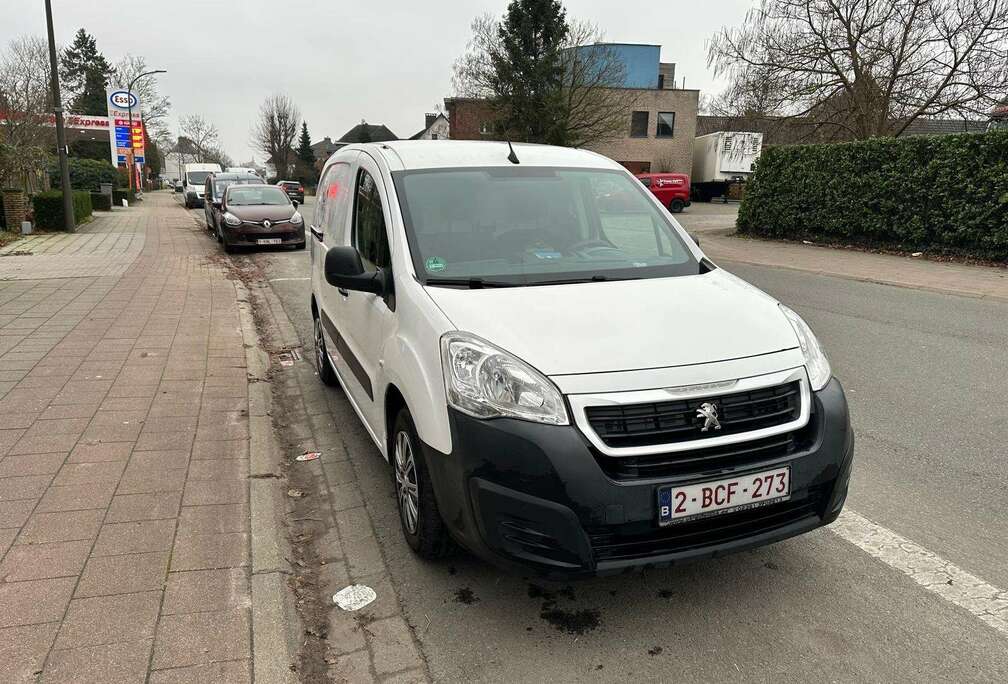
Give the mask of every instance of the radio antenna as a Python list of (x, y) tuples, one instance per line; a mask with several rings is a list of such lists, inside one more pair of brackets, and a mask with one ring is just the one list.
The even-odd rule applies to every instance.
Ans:
[(514, 149), (509, 139), (508, 138), (507, 142), (510, 152), (507, 158), (510, 163), (514, 164), (520, 164), (520, 161), (516, 154)]

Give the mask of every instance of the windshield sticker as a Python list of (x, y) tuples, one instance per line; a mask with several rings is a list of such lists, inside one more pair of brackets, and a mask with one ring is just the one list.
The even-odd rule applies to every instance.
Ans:
[(534, 254), (537, 258), (542, 259), (548, 260), (559, 259), (563, 256), (561, 252), (550, 250), (544, 250), (538, 249), (534, 250)]
[(447, 266), (445, 261), (439, 257), (434, 256), (426, 259), (425, 266), (427, 271), (432, 273), (441, 272), (445, 270)]

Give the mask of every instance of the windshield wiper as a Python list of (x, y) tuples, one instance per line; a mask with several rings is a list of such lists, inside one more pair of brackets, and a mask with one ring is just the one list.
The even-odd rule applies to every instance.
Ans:
[(502, 281), (486, 280), (480, 277), (472, 277), (468, 278), (427, 278), (425, 285), (465, 287), (469, 289), (498, 288), (511, 287), (520, 287), (525, 284)]
[(614, 277), (598, 274), (581, 278), (575, 278), (556, 280), (547, 280), (530, 283), (530, 285), (548, 285), (575, 284), (597, 282), (612, 282), (632, 280), (639, 280), (639, 277)]

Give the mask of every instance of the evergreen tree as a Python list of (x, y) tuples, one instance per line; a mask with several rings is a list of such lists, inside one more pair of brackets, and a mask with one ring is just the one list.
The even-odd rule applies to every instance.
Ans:
[(299, 138), (297, 147), (295, 151), (296, 159), (295, 163), (296, 169), (295, 173), (298, 180), (303, 184), (309, 186), (314, 186), (317, 182), (316, 160), (313, 152), (311, 148), (311, 138), (307, 127), (306, 122), (302, 122), (301, 132)]
[(501, 51), (492, 54), (493, 90), (498, 96), (498, 107), (506, 113), (505, 127), (530, 142), (563, 144), (564, 140), (557, 140), (558, 133), (550, 123), (562, 105), (563, 68), (561, 53), (570, 29), (566, 19), (566, 13), (559, 0), (511, 0), (503, 19), (497, 28)]
[(303, 121), (297, 148), (296, 149), (296, 154), (299, 159), (310, 167), (314, 166), (315, 160), (314, 154), (311, 148), (311, 139), (306, 122)]
[(78, 114), (103, 115), (107, 110), (105, 103), (106, 88), (112, 67), (101, 53), (97, 50), (95, 39), (82, 28), (76, 33), (73, 43), (65, 49), (61, 57), (61, 76), (63, 84), (69, 93), (69, 110)]

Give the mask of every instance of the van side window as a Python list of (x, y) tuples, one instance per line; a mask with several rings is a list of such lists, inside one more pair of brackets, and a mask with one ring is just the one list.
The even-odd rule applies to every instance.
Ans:
[(317, 191), (316, 227), (324, 231), (327, 243), (343, 245), (347, 244), (346, 221), (351, 203), (348, 195), (352, 180), (352, 176), (349, 163), (344, 162), (335, 162), (328, 167)]
[(373, 177), (365, 170), (361, 168), (358, 177), (354, 216), (353, 244), (359, 251), (366, 270), (372, 271), (389, 266), (391, 262), (384, 216), (379, 192)]

